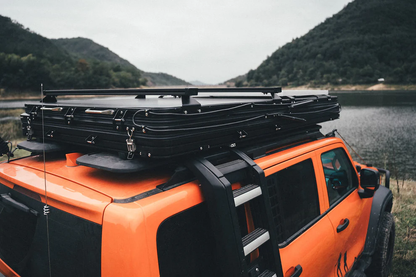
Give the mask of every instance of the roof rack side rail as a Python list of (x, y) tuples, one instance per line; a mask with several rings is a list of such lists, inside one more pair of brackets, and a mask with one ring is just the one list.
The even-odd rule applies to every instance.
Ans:
[(273, 99), (279, 99), (278, 95), (277, 94), (282, 92), (282, 91), (281, 87), (248, 87), (240, 88), (242, 87), (237, 87), (235, 88), (198, 88), (199, 92), (228, 92), (226, 93), (233, 92), (243, 93), (256, 92), (260, 92), (266, 94), (270, 93)]

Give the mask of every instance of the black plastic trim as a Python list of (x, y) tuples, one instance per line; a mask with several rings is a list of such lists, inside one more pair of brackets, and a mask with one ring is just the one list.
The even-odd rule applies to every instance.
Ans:
[(216, 244), (218, 251), (219, 261), (222, 261), (229, 266), (222, 266), (224, 276), (240, 276), (243, 265), (242, 261), (243, 253), (238, 250), (239, 248), (237, 238), (239, 238), (241, 243), (241, 235), (238, 230), (234, 229), (234, 226), (237, 226), (237, 215), (231, 215), (235, 210), (229, 208), (235, 204), (228, 201), (233, 198), (231, 189), (226, 189), (232, 186), (219, 170), (205, 158), (199, 158), (189, 162), (187, 166), (196, 176), (201, 183), (201, 189), (207, 204), (209, 214), (212, 227), (214, 232)]
[(114, 199), (113, 201), (114, 203), (118, 203), (125, 204), (130, 203), (146, 198), (157, 194), (162, 192), (164, 191), (158, 188), (156, 188), (151, 190), (150, 190), (140, 194), (136, 195), (135, 196), (123, 199)]
[(295, 268), (295, 272), (289, 277), (298, 277), (302, 274), (303, 270), (303, 269), (301, 265), (297, 265)]
[(349, 220), (350, 219), (346, 218), (343, 224), (342, 224), (338, 226), (337, 227), (337, 233), (341, 232), (346, 229), (349, 225)]
[(380, 230), (380, 219), (383, 212), (386, 211), (391, 212), (392, 205), (393, 201), (393, 195), (391, 191), (387, 187), (380, 186), (376, 191), (373, 197), (373, 199), (370, 217), (367, 233), (365, 247), (362, 255), (373, 255), (377, 244), (377, 240)]
[(390, 175), (391, 175), (389, 170), (384, 169), (380, 168), (377, 168), (377, 170), (381, 173), (385, 174), (385, 186), (386, 188), (390, 188)]

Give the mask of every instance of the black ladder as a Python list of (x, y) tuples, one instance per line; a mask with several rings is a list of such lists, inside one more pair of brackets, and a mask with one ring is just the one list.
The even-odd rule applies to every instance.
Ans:
[[(265, 175), (262, 169), (250, 158), (244, 153), (238, 150), (233, 150), (229, 152), (197, 159), (186, 164), (201, 183), (201, 189), (208, 207), (211, 223), (216, 241), (216, 250), (223, 276), (272, 277), (283, 276), (280, 259), (276, 232), (273, 222)], [(250, 212), (254, 229), (248, 232), (247, 221), (247, 213), (244, 209), (248, 208)], [(241, 188), (233, 190), (232, 184), (240, 183)], [(251, 257), (250, 253), (258, 249), (258, 255)]]

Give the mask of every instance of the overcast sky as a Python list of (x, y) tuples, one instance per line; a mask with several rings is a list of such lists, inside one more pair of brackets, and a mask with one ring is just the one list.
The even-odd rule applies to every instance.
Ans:
[(61, 1), (57, 0), (0, 0), (0, 15), (10, 17), (35, 32), (47, 38), (64, 38), (83, 37), (88, 38), (106, 47), (142, 70), (150, 72), (164, 72), (188, 81), (198, 80), (210, 84), (220, 83), (256, 68), (273, 52), (294, 38), (302, 36), (315, 26), (342, 9), (350, 0), (207, 0), (203, 1), (187, 0), (102, 0), (98, 1), (86, 0)]

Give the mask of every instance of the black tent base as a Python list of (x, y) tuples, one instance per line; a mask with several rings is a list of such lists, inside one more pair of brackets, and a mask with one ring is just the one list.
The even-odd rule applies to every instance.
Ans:
[[(46, 96), (43, 103), (27, 103), (25, 113), (21, 115), (23, 134), (30, 140), (42, 140), (46, 142), (45, 151), (62, 151), (59, 146), (70, 145), (71, 151), (78, 149), (96, 153), (104, 152), (117, 153), (114, 157), (129, 160), (134, 164), (137, 157), (149, 159), (168, 159), (223, 149), (248, 147), (284, 139), (291, 136), (306, 133), (319, 123), (339, 118), (340, 107), (336, 97), (327, 95), (279, 96), (280, 88), (232, 88), (206, 89), (190, 88), (188, 89), (164, 89), (88, 90), (45, 91)], [(77, 95), (90, 94), (117, 95), (117, 97), (90, 99), (56, 99), (64, 94)], [(43, 148), (32, 142), (26, 142), (19, 146), (37, 153), (43, 152)], [(121, 97), (122, 94), (129, 95), (136, 95), (136, 97)], [(98, 163), (101, 158), (95, 157), (94, 163)]]

